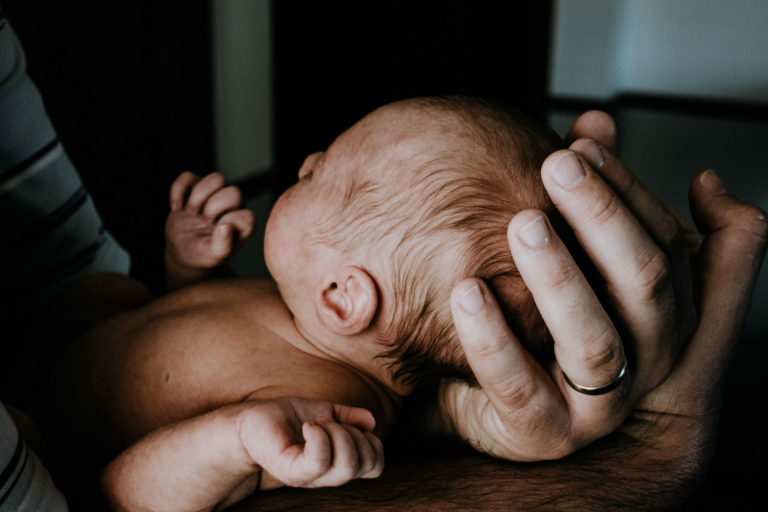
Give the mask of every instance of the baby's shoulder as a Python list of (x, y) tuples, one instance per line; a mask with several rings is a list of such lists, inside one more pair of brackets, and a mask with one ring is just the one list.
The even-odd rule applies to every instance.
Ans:
[[(239, 381), (239, 389), (249, 390), (244, 399), (254, 400), (287, 397), (301, 397), (367, 408), (381, 421), (383, 416), (391, 416), (394, 410), (389, 397), (380, 384), (351, 365), (313, 353), (311, 348), (302, 349), (301, 336), (297, 331), (292, 315), (285, 305), (273, 280), (241, 279), (214, 282), (205, 295), (217, 297), (219, 301), (229, 305), (220, 312), (228, 319), (215, 321), (218, 333), (222, 329), (231, 332), (226, 342), (217, 344), (221, 353), (216, 359), (220, 359), (219, 370), (229, 369), (225, 373)], [(211, 357), (204, 357), (209, 368)]]

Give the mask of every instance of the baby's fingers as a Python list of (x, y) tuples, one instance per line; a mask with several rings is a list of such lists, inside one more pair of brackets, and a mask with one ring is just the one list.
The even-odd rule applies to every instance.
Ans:
[(184, 172), (174, 180), (171, 186), (170, 193), (170, 205), (171, 211), (178, 211), (182, 209), (185, 199), (191, 188), (195, 186), (196, 183), (200, 181), (200, 177), (194, 173), (188, 172)]
[(208, 199), (212, 197), (215, 193), (223, 187), (225, 183), (225, 179), (223, 175), (219, 173), (212, 173), (199, 180), (192, 189), (186, 202), (185, 209), (191, 214), (198, 214)]
[(331, 440), (324, 428), (315, 423), (307, 422), (302, 425), (303, 443), (299, 442), (280, 448), (276, 451), (271, 450), (276, 447), (267, 442), (257, 445), (263, 452), (252, 458), (259, 461), (263, 469), (275, 479), (287, 486), (296, 487), (315, 487), (314, 482), (330, 470), (333, 460), (333, 448)]
[(208, 249), (208, 255), (214, 264), (218, 264), (229, 256), (232, 251), (234, 234), (233, 231), (233, 226), (230, 224), (217, 224), (214, 228), (210, 241)]
[(252, 211), (247, 209), (238, 209), (224, 214), (218, 222), (218, 224), (231, 224), (237, 232), (238, 242), (243, 242), (249, 238), (253, 232), (255, 221), (254, 215)]
[(373, 439), (378, 440), (378, 438), (369, 432), (364, 432), (356, 428), (347, 426), (346, 429), (354, 442), (357, 454), (358, 466), (356, 473), (350, 476), (353, 478), (374, 478), (379, 477), (383, 468), (383, 451), (379, 453), (373, 443)]
[(360, 475), (360, 478), (367, 478), (365, 479), (378, 478), (382, 473), (384, 468), (385, 462), (384, 448), (382, 442), (375, 434), (366, 431), (362, 433), (366, 438), (372, 449), (374, 458), (372, 466), (370, 470)]
[(334, 406), (334, 415), (339, 423), (356, 427), (362, 430), (372, 431), (375, 427), (376, 422), (372, 413), (366, 409), (335, 404)]
[(314, 423), (304, 423), (302, 426), (302, 434), (305, 440), (304, 451), (301, 460), (304, 472), (306, 476), (304, 480), (308, 482), (314, 480), (327, 472), (330, 468), (333, 461), (333, 450), (331, 440), (325, 430), (320, 426)]
[(232, 186), (226, 186), (214, 192), (205, 202), (203, 206), (203, 215), (207, 218), (214, 220), (218, 218), (227, 212), (236, 209), (241, 205), (242, 199), (242, 194), (239, 188)]
[(327, 423), (322, 425), (331, 440), (332, 450), (332, 459), (331, 466), (326, 473), (322, 475), (314, 481), (307, 484), (307, 487), (315, 487), (338, 486), (372, 472), (376, 465), (376, 453), (367, 438), (357, 429), (335, 423)]

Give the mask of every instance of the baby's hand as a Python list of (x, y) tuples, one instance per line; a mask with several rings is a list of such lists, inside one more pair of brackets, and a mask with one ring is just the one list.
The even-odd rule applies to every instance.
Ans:
[(242, 444), (253, 462), (262, 467), (261, 490), (268, 490), (283, 485), (308, 488), (328, 486), (338, 486), (357, 478), (377, 478), (384, 468), (383, 445), (377, 436), (372, 433), (375, 423), (373, 415), (365, 409), (332, 404), (322, 401), (298, 398), (284, 398), (273, 400), (254, 402), (254, 406), (244, 410), (239, 420), (239, 433)]
[(225, 186), (224, 177), (218, 173), (210, 174), (202, 178), (190, 172), (184, 172), (174, 181), (170, 190), (170, 212), (165, 225), (166, 241), (165, 260), (169, 288), (174, 289), (206, 277), (211, 270), (219, 266), (244, 243), (253, 231), (254, 217), (251, 211), (241, 208), (241, 191), (233, 186)]

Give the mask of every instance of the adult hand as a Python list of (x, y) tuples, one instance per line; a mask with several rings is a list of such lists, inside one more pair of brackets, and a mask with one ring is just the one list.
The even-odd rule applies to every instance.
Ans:
[[(556, 362), (545, 371), (524, 349), (507, 325), (486, 284), (474, 278), (457, 284), (452, 297), (454, 320), (465, 352), (482, 388), (447, 382), (441, 388), (441, 408), (458, 434), (483, 452), (519, 461), (561, 458), (620, 427), (637, 403), (637, 410), (669, 418), (702, 418), (717, 410), (722, 377), (745, 316), (755, 279), (765, 250), (768, 225), (762, 212), (726, 193), (715, 173), (706, 170), (693, 181), (690, 192), (691, 210), (701, 235), (686, 230), (667, 207), (650, 194), (611, 152), (616, 133), (612, 120), (603, 113), (590, 112), (578, 119), (571, 131), (572, 139), (589, 134), (593, 139), (577, 139), (570, 148), (550, 155), (542, 167), (543, 184), (606, 283), (599, 300), (541, 211), (522, 211), (508, 225), (511, 253), (555, 340)], [(576, 391), (563, 376), (583, 387), (602, 387), (614, 381), (628, 359), (628, 373), (618, 387), (607, 393), (593, 396)], [(674, 360), (689, 338), (677, 365)], [(690, 256), (696, 256), (694, 269), (689, 268)], [(690, 252), (691, 240), (700, 253)], [(697, 287), (691, 287), (691, 269)], [(696, 329), (696, 309), (701, 316)]]

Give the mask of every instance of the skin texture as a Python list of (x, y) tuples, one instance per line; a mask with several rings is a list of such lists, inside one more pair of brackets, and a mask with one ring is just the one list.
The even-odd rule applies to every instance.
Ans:
[[(476, 285), (483, 291), (483, 283), (472, 280), (459, 284), (455, 291), (454, 318), (468, 357), (483, 389), (469, 389), (450, 384), (443, 388), (442, 407), (454, 421), (450, 427), (481, 450), (501, 457), (534, 447), (552, 447), (553, 457), (596, 440), (605, 431), (619, 425), (619, 432), (635, 440), (647, 461), (667, 461), (668, 457), (679, 457), (656, 487), (675, 480), (696, 478), (707, 459), (716, 425), (725, 375), (741, 329), (759, 268), (765, 253), (768, 230), (765, 213), (729, 194), (713, 171), (702, 172), (690, 185), (690, 206), (699, 233), (691, 233), (628, 172), (606, 148), (612, 146), (611, 137), (595, 150), (595, 140), (577, 139), (570, 148), (578, 152), (587, 176), (570, 190), (556, 189), (553, 178), (555, 153), (543, 166), (542, 175), (549, 192), (606, 281), (606, 300), (618, 314), (613, 315), (625, 336), (591, 336), (592, 322), (585, 322), (585, 330), (571, 330), (570, 339), (556, 337), (556, 343), (599, 342), (597, 350), (558, 351), (558, 365), (545, 371), (521, 356), (517, 339), (505, 325), (490, 295), (484, 292), (482, 305), (471, 313), (460, 304), (464, 293)], [(519, 234), (538, 212), (522, 212), (510, 222), (510, 244), (513, 256), (539, 305), (574, 299), (567, 293), (582, 297), (570, 317), (545, 317), (551, 330), (558, 332), (557, 322), (584, 317), (603, 323), (606, 317), (594, 305), (591, 292), (550, 230), (550, 243), (534, 249), (520, 242)], [(597, 385), (616, 372), (623, 351), (629, 354), (632, 374), (617, 390), (599, 397), (582, 396), (563, 383), (561, 368), (574, 375), (581, 364), (580, 382)], [(649, 253), (634, 267), (631, 263), (613, 277), (611, 265), (628, 248)], [(590, 113), (590, 122), (610, 134), (612, 122), (604, 113)], [(601, 235), (612, 228), (629, 235), (611, 239), (611, 247)], [(617, 477), (630, 476), (637, 468), (617, 468)], [(653, 488), (652, 476), (661, 474), (661, 469), (649, 471), (647, 484)], [(629, 447), (616, 446), (617, 453), (632, 453)], [(578, 136), (583, 125), (578, 122), (573, 129)], [(537, 255), (528, 261), (526, 251)], [(699, 285), (691, 288), (689, 276)]]
[[(413, 441), (424, 452), (405, 451), (375, 483), (356, 482), (343, 488), (314, 492), (311, 497), (291, 490), (245, 502), (240, 510), (281, 510), (306, 503), (328, 510), (371, 507), (381, 511), (426, 506), (442, 510), (464, 510), (479, 507), (488, 510), (670, 510), (679, 507), (705, 470), (713, 447), (724, 381), (768, 241), (768, 225), (764, 212), (728, 194), (715, 174), (706, 170), (691, 182), (690, 201), (697, 232), (691, 233), (610, 154), (616, 132), (611, 119), (601, 112), (588, 112), (572, 127), (572, 146), (590, 165), (595, 177), (583, 180), (581, 193), (556, 192), (559, 210), (580, 209), (593, 214), (569, 219), (583, 243), (618, 213), (618, 223), (637, 235), (636, 221), (647, 235), (627, 238), (625, 244), (652, 244), (665, 255), (650, 278), (616, 283), (609, 301), (620, 301), (639, 282), (654, 292), (639, 295), (646, 306), (637, 314), (659, 318), (654, 333), (627, 329), (634, 325), (631, 309), (609, 317), (622, 328), (622, 338), (607, 337), (608, 354), (619, 356), (621, 343), (632, 364), (633, 376), (610, 396), (597, 397), (603, 407), (595, 407), (563, 385), (559, 368), (543, 369), (521, 354), (520, 347), (483, 283), (473, 279), (458, 284), (454, 291), (454, 318), (464, 347), (483, 389), (450, 384), (443, 386), (439, 410), (428, 426), (459, 435), (480, 450), (499, 456), (512, 452), (519, 454), (524, 443), (537, 443), (546, 449), (552, 430), (537, 431), (535, 425), (546, 425), (552, 412), (570, 417), (555, 449), (594, 441), (587, 447), (560, 461), (521, 465), (484, 457), (439, 442)], [(514, 238), (537, 212), (523, 212), (510, 223), (510, 246), (516, 262), (522, 250), (552, 251), (551, 258), (534, 258), (520, 269), (526, 282), (544, 282), (534, 293), (538, 299), (558, 300), (558, 291), (567, 284), (589, 297), (591, 293), (577, 273), (566, 271), (570, 263), (551, 234), (549, 244), (530, 250)], [(616, 357), (604, 357), (599, 365), (584, 365), (583, 383), (598, 384), (617, 367)], [(595, 426), (620, 424), (615, 432), (600, 440), (576, 427), (586, 421)], [(608, 265), (607, 249), (597, 239), (588, 250), (596, 264)], [(580, 352), (562, 351), (558, 355), (561, 368), (578, 368)], [(461, 298), (476, 285), (484, 300), (462, 306)], [(690, 263), (691, 278), (660, 279), (665, 275), (683, 272)], [(657, 375), (647, 362), (657, 358), (668, 367)], [(601, 322), (605, 316), (591, 308), (582, 314)], [(601, 141), (596, 154), (592, 142), (578, 138), (588, 136)], [(660, 309), (673, 293), (674, 309)], [(618, 199), (623, 207), (604, 208)], [(419, 474), (419, 486), (412, 486), (413, 474)]]
[[(288, 485), (299, 487), (337, 486), (356, 478), (377, 478), (384, 467), (383, 445), (372, 432), (375, 422), (369, 411), (304, 399), (277, 399), (264, 401), (253, 401), (221, 408), (211, 414), (197, 417), (158, 429), (121, 454), (102, 474), (102, 484), (113, 507), (122, 510), (206, 510), (225, 507), (258, 490), (268, 490)], [(157, 485), (157, 481), (171, 480), (171, 485)], [(181, 492), (172, 482), (178, 482), (185, 487)], [(187, 464), (179, 464), (181, 458), (186, 458)]]
[[(560, 192), (547, 179), (548, 168), (554, 173), (563, 154), (555, 154), (543, 167), (545, 184), (608, 284), (599, 294), (619, 312), (608, 317), (589, 296), (593, 294), (550, 230), (548, 243), (528, 245), (518, 233), (541, 213), (524, 211), (510, 222), (510, 248), (539, 305), (575, 296), (582, 310), (570, 313), (584, 320), (576, 325), (587, 329), (594, 324), (616, 322), (591, 350), (579, 350), (580, 345), (594, 339), (589, 330), (571, 329), (572, 339), (559, 338), (558, 365), (544, 370), (522, 356), (517, 340), (505, 324), (484, 283), (473, 279), (459, 284), (454, 292), (454, 318), (465, 350), (483, 388), (446, 383), (442, 389), (438, 427), (463, 438), (482, 451), (501, 457), (533, 458), (532, 451), (557, 459), (619, 427), (618, 432), (563, 462), (531, 466), (505, 465), (502, 488), (487, 488), (492, 479), (477, 480), (476, 473), (435, 466), (432, 458), (423, 462), (425, 474), (441, 470), (447, 483), (463, 478), (479, 493), (502, 491), (497, 496), (530, 507), (545, 504), (579, 508), (621, 502), (630, 488), (636, 497), (633, 505), (655, 509), (680, 498), (700, 473), (708, 455), (715, 426), (723, 373), (736, 339), (765, 247), (766, 225), (761, 212), (723, 192), (706, 172), (691, 185), (691, 207), (703, 239), (692, 273), (699, 286), (696, 293), (663, 275), (673, 275), (690, 260), (675, 255), (686, 248), (676, 222), (668, 221), (672, 229), (653, 230), (665, 222), (651, 222), (659, 204), (633, 182), (627, 170), (604, 149), (602, 166), (578, 141), (571, 147), (586, 176), (577, 186)], [(655, 267), (638, 260), (630, 269), (629, 278), (611, 285), (612, 251), (605, 248), (605, 241), (591, 236), (613, 221), (617, 232), (631, 234), (622, 241), (625, 251), (646, 251)], [(603, 385), (616, 372), (626, 354), (631, 363), (631, 378), (609, 395), (594, 398), (577, 394), (563, 383), (561, 368), (582, 385)], [(253, 484), (239, 478), (228, 480), (230, 494), (203, 502), (224, 505), (245, 495)], [(191, 451), (181, 467), (218, 468), (198, 450)], [(697, 329), (686, 346), (686, 326), (696, 325), (689, 304), (696, 304), (701, 317)], [(153, 481), (182, 501), (183, 496), (171, 490), (176, 485), (189, 489), (182, 481)], [(476, 285), (482, 299), (471, 307), (461, 302)], [(556, 323), (572, 320), (551, 313), (547, 319), (553, 332), (560, 332)], [(611, 476), (611, 480), (595, 490), (595, 475)], [(134, 459), (142, 472), (148, 462), (146, 456)], [(412, 492), (388, 502), (406, 504)], [(389, 489), (402, 490), (403, 481), (390, 481)], [(639, 303), (621, 308), (621, 303), (638, 296)], [(370, 493), (352, 502), (383, 498)], [(141, 440), (137, 447), (156, 438), (153, 434)], [(526, 265), (525, 250), (536, 254)], [(160, 452), (146, 449), (147, 457)], [(599, 170), (584, 167), (587, 161)]]
[[(136, 510), (152, 509), (207, 510), (228, 506), (257, 490), (268, 490), (287, 485), (302, 487), (336, 486), (357, 478), (376, 478), (384, 467), (384, 453), (372, 412), (379, 418), (379, 433), (388, 429), (394, 417), (396, 397), (377, 380), (327, 356), (298, 333), (291, 314), (282, 301), (272, 280), (249, 279), (201, 281), (209, 274), (211, 262), (221, 263), (237, 246), (234, 238), (216, 242), (216, 232), (222, 223), (244, 221), (236, 228), (239, 234), (251, 232), (252, 215), (244, 215), (218, 174), (200, 179), (186, 172), (172, 185), (166, 256), (175, 253), (168, 280), (180, 289), (152, 302), (141, 285), (124, 276), (102, 276), (92, 276), (69, 295), (104, 301), (112, 292), (134, 296), (125, 311), (104, 310), (89, 319), (102, 322), (82, 336), (63, 360), (52, 402), (64, 417), (55, 428), (66, 442), (57, 447), (59, 460), (98, 465), (122, 450), (101, 475), (104, 493), (115, 509)], [(77, 322), (80, 330), (88, 325), (85, 320)], [(201, 272), (176, 272), (182, 268)]]
[(233, 186), (225, 186), (224, 176), (216, 172), (202, 178), (190, 172), (184, 172), (173, 182), (170, 192), (170, 210), (165, 227), (166, 237), (165, 260), (167, 288), (171, 291), (207, 277), (249, 238), (253, 231), (254, 219), (253, 211), (241, 208), (242, 198), (240, 190)]

